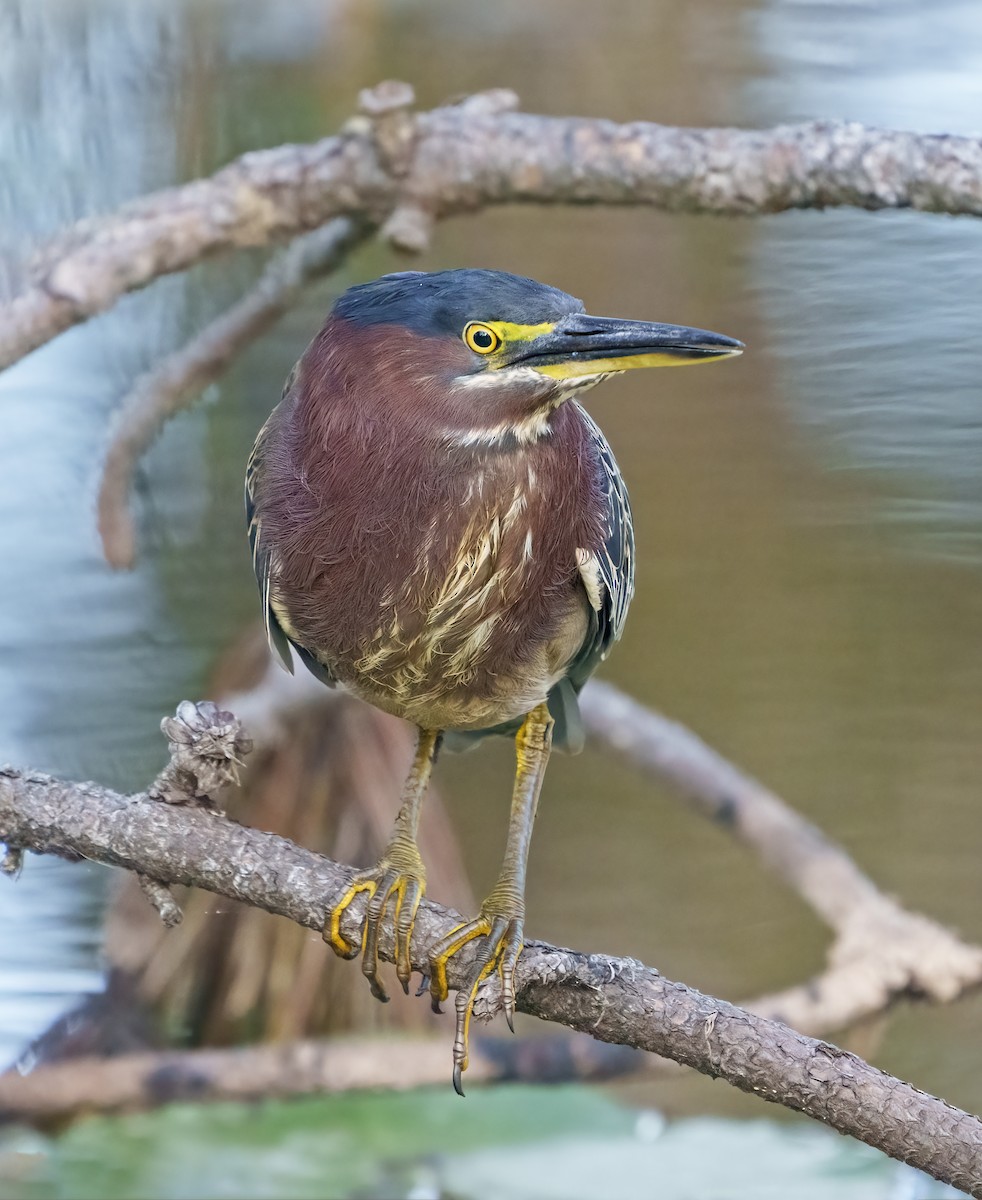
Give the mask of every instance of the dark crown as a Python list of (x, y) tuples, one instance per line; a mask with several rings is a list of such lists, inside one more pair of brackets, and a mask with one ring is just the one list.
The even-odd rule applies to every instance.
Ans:
[(360, 325), (395, 324), (427, 336), (457, 335), (469, 321), (509, 321), (521, 324), (537, 324), (557, 321), (567, 314), (582, 312), (584, 307), (579, 300), (557, 289), (525, 277), (484, 269), (459, 269), (439, 272), (403, 272), (385, 275), (373, 281), (350, 288), (334, 304), (333, 314)]

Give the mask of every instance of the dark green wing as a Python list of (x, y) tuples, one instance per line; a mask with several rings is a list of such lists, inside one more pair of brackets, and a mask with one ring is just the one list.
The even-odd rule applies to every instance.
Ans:
[(279, 623), (271, 606), (272, 560), (270, 548), (263, 537), (261, 514), (258, 509), (258, 495), (263, 464), (264, 443), (270, 424), (270, 418), (264, 424), (259, 433), (247, 463), (245, 481), (245, 505), (249, 542), (252, 555), (253, 566), (260, 592), (265, 629), (270, 648), (289, 672), (293, 674), (293, 664), (289, 640)]
[(577, 406), (593, 440), (602, 473), (605, 496), (605, 528), (603, 548), (580, 566), (591, 608), (591, 617), (587, 636), (578, 654), (571, 663), (566, 676), (553, 687), (547, 699), (555, 723), (554, 740), (557, 745), (573, 753), (582, 748), (585, 737), (578, 705), (578, 693), (621, 635), (634, 590), (635, 574), (635, 550), (632, 515), (626, 487), (610, 447), (599, 428), (585, 410)]
[[(276, 410), (261, 428), (247, 463), (245, 481), (245, 506), (249, 540), (254, 570), (260, 590), (266, 636), (272, 651), (289, 673), (293, 673), (292, 647), (310, 671), (325, 683), (333, 686), (335, 681), (329, 670), (304, 647), (295, 642), (287, 635), (277, 618), (272, 604), (273, 568), (272, 550), (263, 534), (260, 497), (266, 439)], [(289, 392), (296, 374), (295, 369), (288, 379), (284, 389), (284, 396)]]
[[(594, 612), (590, 630), (580, 652), (570, 665), (568, 677), (578, 692), (605, 657), (622, 633), (635, 585), (635, 548), (632, 514), (627, 490), (611, 449), (603, 434), (585, 410), (580, 409), (581, 416), (588, 428), (596, 449), (602, 473), (605, 496), (605, 531), (602, 551), (581, 569)], [(592, 582), (587, 582), (588, 571), (593, 573)]]

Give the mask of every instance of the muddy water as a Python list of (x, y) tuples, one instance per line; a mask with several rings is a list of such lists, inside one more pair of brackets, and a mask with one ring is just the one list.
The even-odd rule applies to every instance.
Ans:
[[(482, 265), (533, 274), (583, 297), (590, 311), (703, 325), (743, 338), (750, 349), (740, 362), (614, 380), (588, 397), (629, 479), (638, 530), (638, 599), (605, 676), (688, 723), (844, 843), (887, 891), (982, 940), (981, 805), (982, 490), (977, 341), (982, 295), (975, 269), (978, 223), (905, 214), (811, 213), (743, 221), (596, 210), (500, 211), (443, 225), (420, 266)], [(411, 78), (423, 105), (485, 86), (514, 86), (528, 109), (698, 124), (766, 124), (829, 115), (915, 128), (971, 131), (979, 108), (978, 9), (968, 4), (858, 3), (659, 3), (608, 10), (587, 2), (338, 4), (22, 3), (0, 13), (0, 285), (12, 288), (23, 252), (64, 221), (214, 167), (245, 148), (322, 136), (348, 114), (357, 88), (387, 77)], [(160, 711), (198, 690), (213, 658), (256, 609), (240, 516), (240, 470), (255, 430), (332, 295), (324, 285), (250, 353), (204, 405), (169, 428), (140, 473), (144, 557), (134, 574), (116, 577), (101, 562), (92, 526), (93, 476), (113, 405), (132, 377), (248, 282), (252, 265), (217, 263), (185, 280), (168, 280), (38, 354), (1, 379), (0, 544), (6, 582), (0, 613), (0, 758), (135, 788), (157, 764)], [(814, 918), (729, 840), (608, 759), (592, 753), (551, 766), (530, 863), (529, 931), (537, 936), (644, 958), (670, 975), (734, 998), (792, 983), (818, 968), (826, 938)], [(71, 996), (94, 985), (101, 871), (31, 862), (17, 888), (0, 887), (0, 1051), (9, 1054)], [(877, 1062), (970, 1109), (982, 1106), (977, 1001), (946, 1011), (906, 1010), (877, 1032)], [(493, 877), (507, 809), (509, 752), (503, 745), (440, 767), (479, 889)], [(697, 1080), (657, 1093), (671, 1108), (730, 1106), (725, 1089)], [(389, 268), (392, 256), (372, 247), (350, 263), (345, 282)]]

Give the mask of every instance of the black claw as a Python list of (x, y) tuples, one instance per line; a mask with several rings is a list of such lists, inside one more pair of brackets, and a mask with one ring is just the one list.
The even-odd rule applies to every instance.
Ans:
[(431, 1002), (431, 1008), (432, 1012), (439, 1015), (443, 1015), (444, 1010), (441, 1007), (441, 1000), (432, 997)]
[(422, 974), (420, 984), (415, 994), (416, 999), (422, 996), (429, 990), (429, 984), (430, 980), (428, 974)]
[(506, 1022), (511, 1033), (514, 1035), (515, 1031), (512, 1014), (507, 1008), (504, 1013)]
[(410, 990), (410, 981), (407, 977), (406, 979), (400, 979), (400, 982), (404, 992), (408, 997)]
[(462, 1069), (459, 1064), (455, 1064), (453, 1071), (453, 1083), (454, 1089), (459, 1096), (463, 1098), (465, 1095), (462, 1085)]
[(380, 983), (375, 979), (369, 979), (370, 988), (373, 996), (382, 1003), (388, 1003), (390, 998)]

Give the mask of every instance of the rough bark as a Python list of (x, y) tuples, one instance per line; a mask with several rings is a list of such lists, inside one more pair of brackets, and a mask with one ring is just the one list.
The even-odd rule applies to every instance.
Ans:
[[(666, 979), (634, 960), (583, 954), (532, 941), (527, 947), (518, 969), (519, 1010), (592, 1034), (595, 1038), (652, 1051), (822, 1121), (934, 1176), (982, 1198), (982, 1122), (830, 1045)], [(76, 784), (6, 768), (0, 776), (0, 839), (16, 849), (81, 857), (133, 870), (162, 884), (189, 884), (256, 905), (319, 931), (327, 907), (340, 900), (353, 871), (270, 834), (237, 826), (206, 808), (184, 807), (152, 800), (147, 793), (126, 797), (92, 783)], [(421, 951), (458, 922), (459, 914), (424, 901), (413, 940), (413, 967), (425, 968)], [(341, 926), (345, 937), (355, 938), (362, 908), (353, 905)], [(481, 999), (482, 1015), (492, 1015), (499, 1001), (493, 984)], [(449, 978), (452, 987), (460, 981), (469, 956), (451, 960)], [(380, 952), (391, 962), (391, 930), (386, 930)]]
[(606, 120), (533, 115), (508, 111), (518, 102), (512, 93), (498, 91), (475, 96), (457, 105), (411, 114), (412, 92), (406, 85), (389, 83), (362, 95), (362, 112), (337, 135), (309, 145), (289, 145), (245, 154), (212, 176), (147, 196), (107, 216), (83, 221), (45, 248), (25, 289), (0, 309), (0, 367), (8, 365), (65, 329), (110, 307), (121, 295), (221, 252), (288, 239), (343, 215), (381, 225), (386, 238), (410, 250), (424, 246), (433, 220), (509, 203), (641, 205), (663, 210), (743, 215), (840, 206), (982, 215), (982, 141), (973, 138), (882, 130), (851, 123), (821, 121), (766, 130), (672, 128), (641, 122), (620, 125)]

